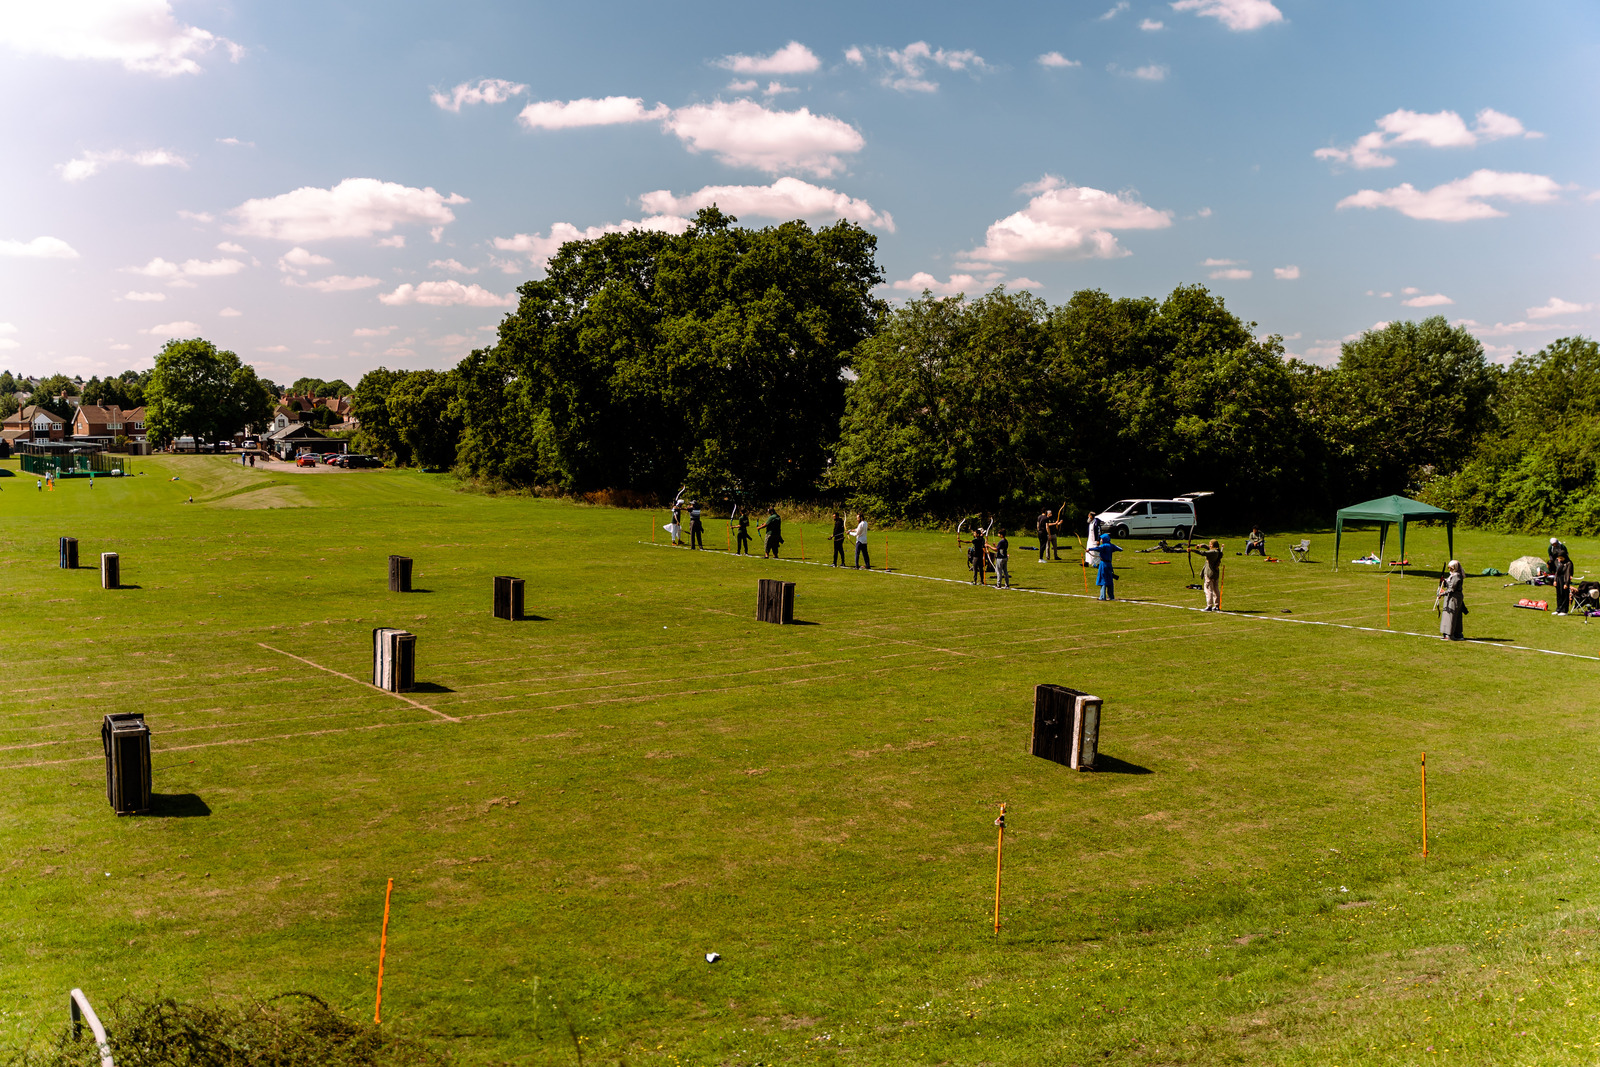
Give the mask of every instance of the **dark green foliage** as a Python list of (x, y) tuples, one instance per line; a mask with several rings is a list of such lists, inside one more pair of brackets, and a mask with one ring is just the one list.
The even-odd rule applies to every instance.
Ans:
[(1468, 459), (1477, 440), (1492, 425), (1492, 405), (1498, 372), (1486, 363), (1481, 344), (1462, 327), (1450, 327), (1442, 316), (1420, 322), (1394, 322), (1344, 345), (1339, 365), (1331, 370), (1302, 369), (1298, 379), (1305, 415), (1326, 451), (1324, 473), (1332, 498), (1345, 503), (1392, 493), (1412, 493), (1427, 476), (1457, 470)]
[(249, 425), (263, 426), (271, 417), (272, 399), (265, 385), (258, 379), (252, 367), (241, 363), (236, 353), (218, 349), (211, 342), (197, 339), (167, 342), (157, 359), (146, 389), (146, 428), (151, 441), (165, 442), (188, 435), (199, 441), (215, 441), (227, 438)]
[(1558, 531), (1589, 534), (1600, 530), (1600, 345), (1585, 338), (1566, 338), (1554, 342), (1533, 356), (1520, 356), (1503, 375), (1494, 406), (1498, 427), (1460, 472), (1438, 476), (1425, 487), (1428, 501), (1458, 511), (1464, 523), (1509, 531)]
[(822, 475), (843, 409), (846, 354), (870, 335), (882, 306), (869, 292), (883, 277), (874, 259), (876, 239), (849, 222), (814, 231), (800, 221), (752, 231), (712, 208), (703, 210), (683, 236), (637, 231), (566, 244), (551, 262), (545, 279), (524, 284), (520, 306), (502, 325), (499, 343), (460, 365), (465, 431), (461, 455), (469, 473), (508, 483), (553, 485), (571, 492), (610, 487), (669, 493), (686, 479), (707, 490), (732, 482), (762, 493), (810, 495)]
[[(291, 993), (265, 1000), (250, 1000), (239, 1003), (186, 1003), (163, 997), (147, 1000), (123, 998), (114, 1003), (105, 1022), (115, 1063), (120, 1067), (387, 1067), (444, 1065), (448, 1060), (420, 1043), (391, 1034), (380, 1027), (348, 1018), (311, 994)], [(27, 1067), (98, 1067), (101, 1058), (87, 1026), (76, 1041), (68, 1030), (50, 1055), (25, 1061)]]
[(1082, 291), (1053, 312), (1036, 298), (997, 291), (975, 301), (921, 299), (891, 314), (879, 334), (859, 349), (832, 480), (878, 514), (949, 519), (968, 513), (998, 511), (1016, 520), (1066, 501), (1080, 511), (1125, 495), (1162, 495), (1205, 489), (1219, 494), (1209, 514), (1241, 517), (1272, 502), (1278, 509), (1297, 484), (1304, 437), (1278, 340), (1261, 341), (1204, 288), (1185, 286), (1164, 300), (1111, 298), (1098, 291)]
[(145, 391), (153, 371), (138, 372), (129, 370), (115, 377), (107, 376), (104, 380), (93, 376), (84, 387), (83, 398), (84, 403), (119, 407), (127, 411), (145, 404)]
[(448, 468), (454, 464), (462, 430), (459, 399), (462, 371), (392, 371), (380, 367), (364, 375), (352, 395), (352, 413), (360, 424), (356, 445), (363, 451), (382, 457), (397, 466), (417, 466), (427, 468)]
[(350, 386), (342, 380), (325, 381), (319, 378), (309, 377), (302, 377), (293, 382), (288, 388), (288, 392), (299, 395), (308, 395), (315, 398), (340, 397), (350, 394), (351, 390)]

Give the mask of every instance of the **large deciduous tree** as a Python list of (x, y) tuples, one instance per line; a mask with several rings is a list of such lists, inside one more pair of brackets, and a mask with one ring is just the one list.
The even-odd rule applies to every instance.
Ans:
[(708, 207), (683, 235), (636, 231), (566, 244), (550, 263), (546, 278), (522, 285), (519, 309), (502, 324), (498, 345), (470, 355), (460, 366), (464, 437), (460, 457), (470, 473), (511, 483), (552, 485), (572, 492), (607, 487), (669, 492), (687, 479), (708, 491), (732, 483), (758, 493), (808, 495), (816, 486), (839, 428), (848, 353), (871, 334), (883, 306), (870, 292), (884, 278), (875, 261), (876, 239), (847, 221), (814, 232), (803, 221), (757, 230), (736, 227), (734, 218)]
[(272, 416), (272, 395), (250, 366), (243, 364), (232, 351), (221, 350), (209, 341), (198, 339), (169, 341), (158, 355), (145, 392), (147, 434), (153, 441), (166, 442), (187, 435), (198, 441), (216, 441), (228, 438), (248, 425), (263, 426)]

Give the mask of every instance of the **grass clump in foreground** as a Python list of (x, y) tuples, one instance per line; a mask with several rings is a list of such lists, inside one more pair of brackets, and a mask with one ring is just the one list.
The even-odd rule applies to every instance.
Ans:
[[(247, 998), (239, 1002), (183, 1002), (166, 996), (144, 999), (130, 995), (117, 998), (103, 1022), (106, 1026), (112, 1055), (117, 1067), (447, 1067), (450, 1060), (417, 1041), (401, 1037), (374, 1024), (351, 1019), (311, 993), (286, 993), (266, 999)], [(100, 1050), (86, 1025), (76, 1039), (68, 1027), (50, 1050), (11, 1061), (12, 1067), (100, 1067)]]
[[(1523, 591), (1471, 576), (1467, 644), (1439, 642), (1431, 576), (1329, 568), (1330, 535), (1312, 531), (1314, 566), (1228, 556), (1222, 614), (1204, 615), (1182, 558), (1124, 552), (1116, 604), (1096, 603), (1072, 562), (1040, 564), (1013, 538), (1015, 592), (970, 587), (949, 534), (874, 530), (873, 557), (890, 575), (665, 548), (661, 514), (457, 492), (453, 480), (403, 471), (253, 472), (216, 457), (147, 458), (131, 480), (0, 492), (0, 1048), (57, 1032), (74, 985), (99, 1003), (156, 991), (239, 1003), (298, 988), (360, 1016), (372, 1003), (386, 880), (394, 877), (383, 1021), (468, 1065), (683, 1064), (1416, 1064), (1434, 1062), (1592, 1065), (1600, 1028), (1596, 794), (1600, 629), (1511, 606)], [(1104, 696), (1103, 773), (1079, 775), (1027, 755), (1033, 685), (1048, 680)], [(143, 710), (152, 729), (157, 807), (151, 817), (115, 819), (106, 808), (98, 723), (106, 710)], [(373, 626), (401, 626), (418, 635), (418, 689), (402, 701), (367, 687)], [(1527, 540), (1464, 531), (1455, 546), (1470, 575), (1540, 548)], [(117, 550), (128, 589), (100, 590), (96, 570), (56, 568), (58, 535), (77, 536), (83, 558)], [(796, 627), (753, 622), (757, 578), (797, 581)], [(996, 806), (1009, 802), (1002, 932), (991, 932)], [(526, 578), (529, 620), (490, 618), (491, 578)], [(786, 554), (826, 555), (822, 526), (785, 523)], [(1420, 858), (1417, 755), (1428, 751), (1430, 857)], [(386, 592), (387, 554), (415, 559), (414, 594)], [(1414, 561), (1438, 573), (1445, 539), (1435, 530), (1407, 541)], [(1571, 539), (1580, 568), (1600, 560), (1600, 541)], [(1344, 541), (1351, 558), (1377, 546), (1366, 531)], [(1273, 531), (1269, 552), (1303, 534)]]

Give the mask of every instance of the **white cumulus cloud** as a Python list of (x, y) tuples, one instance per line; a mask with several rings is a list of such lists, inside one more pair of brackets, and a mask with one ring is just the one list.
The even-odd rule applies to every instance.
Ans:
[(206, 30), (178, 22), (167, 0), (55, 0), (43, 3), (18, 0), (0, 6), (0, 43), (19, 51), (64, 59), (118, 61), (127, 70), (167, 76), (199, 73), (201, 68), (196, 59), (221, 44), (236, 62), (244, 51), (237, 44)]
[(354, 337), (383, 337), (394, 331), (396, 327), (391, 325), (382, 327), (372, 328), (357, 328), (352, 331)]
[(349, 178), (330, 188), (304, 187), (274, 197), (249, 200), (228, 212), (236, 221), (228, 228), (234, 233), (300, 243), (344, 237), (367, 237), (389, 232), (398, 226), (414, 224), (440, 227), (455, 220), (450, 206), (469, 202), (457, 193), (446, 197), (430, 187), (418, 188), (367, 178)]
[(228, 276), (244, 270), (246, 265), (237, 259), (226, 258), (204, 261), (197, 259), (189, 259), (181, 263), (175, 263), (156, 256), (143, 266), (122, 268), (127, 272), (164, 280), (174, 287), (192, 287), (194, 283), (190, 279), (196, 278)]
[(1534, 323), (1520, 321), (1509, 323), (1496, 323), (1492, 325), (1481, 324), (1471, 319), (1456, 320), (1454, 325), (1464, 327), (1476, 336), (1503, 336), (1534, 332), (1551, 332), (1568, 330), (1573, 328), (1565, 325)]
[(1238, 32), (1253, 30), (1283, 20), (1282, 12), (1269, 0), (1177, 0), (1171, 4), (1173, 9), (1182, 12), (1191, 11), (1200, 16), (1216, 18), (1231, 31)]
[(1108, 21), (1130, 8), (1129, 0), (1118, 0), (1116, 3), (1099, 17), (1099, 21)]
[(1526, 130), (1520, 120), (1488, 108), (1478, 111), (1473, 127), (1468, 127), (1459, 114), (1449, 109), (1431, 114), (1399, 109), (1383, 116), (1376, 123), (1378, 129), (1363, 135), (1347, 148), (1327, 147), (1314, 151), (1315, 158), (1363, 169), (1393, 166), (1397, 160), (1386, 152), (1392, 147), (1411, 144), (1439, 148), (1460, 147), (1469, 148), (1483, 142), (1512, 137), (1538, 138), (1540, 134)]
[(844, 219), (894, 232), (894, 221), (888, 213), (877, 211), (866, 201), (792, 177), (783, 177), (766, 186), (706, 186), (695, 192), (677, 196), (665, 189), (644, 193), (639, 201), (645, 211), (654, 215), (688, 216), (702, 208), (714, 205), (735, 217), (754, 216), (781, 219)]
[(1081, 66), (1081, 61), (1068, 59), (1058, 51), (1051, 51), (1038, 56), (1036, 62), (1043, 67), (1055, 69), (1077, 67)]
[(848, 123), (831, 116), (815, 114), (803, 107), (792, 111), (774, 110), (752, 100), (716, 101), (672, 110), (661, 104), (646, 110), (641, 98), (611, 97), (568, 101), (546, 101), (529, 104), (519, 116), (524, 125), (536, 129), (564, 129), (589, 126), (659, 121), (693, 152), (710, 152), (727, 165), (751, 167), (773, 173), (790, 169), (821, 177), (828, 177), (843, 167), (842, 155), (860, 151), (866, 143), (860, 133)]
[(987, 63), (973, 50), (949, 50), (931, 47), (926, 41), (916, 41), (901, 49), (878, 47), (851, 50), (854, 54), (853, 63), (864, 66), (867, 55), (876, 58), (885, 68), (879, 80), (884, 86), (903, 92), (935, 92), (939, 84), (930, 76), (936, 68), (955, 72), (987, 70)]
[(199, 324), (185, 320), (155, 325), (139, 332), (149, 335), (175, 338), (198, 335), (202, 329)]
[(381, 279), (369, 276), (332, 275), (325, 278), (301, 281), (293, 277), (283, 278), (284, 284), (297, 287), (308, 288), (325, 293), (347, 292), (370, 288), (381, 284)]
[(814, 72), (820, 68), (822, 62), (811, 50), (797, 41), (792, 41), (766, 57), (738, 54), (728, 55), (717, 61), (717, 65), (740, 74), (797, 74)]
[(163, 302), (166, 298), (166, 294), (161, 292), (129, 291), (120, 299), (135, 302)]
[(1550, 177), (1526, 173), (1500, 172), (1480, 169), (1464, 178), (1420, 192), (1408, 182), (1387, 190), (1362, 190), (1339, 201), (1337, 207), (1392, 208), (1411, 218), (1455, 222), (1505, 216), (1505, 212), (1490, 204), (1489, 199), (1526, 203), (1547, 203), (1556, 199), (1561, 187)]
[(475, 284), (467, 285), (453, 279), (444, 281), (427, 281), (416, 284), (406, 283), (400, 285), (393, 292), (379, 295), (380, 302), (393, 306), (420, 304), (433, 306), (507, 307), (516, 305), (517, 294), (497, 295)]
[(791, 111), (771, 110), (749, 99), (688, 106), (672, 112), (665, 125), (693, 151), (709, 151), (725, 164), (773, 172), (793, 170), (825, 178), (844, 168), (842, 155), (861, 151), (866, 141), (854, 127), (832, 116), (814, 114), (806, 107)]
[(1300, 268), (1294, 264), (1289, 266), (1273, 268), (1275, 278), (1279, 280), (1297, 280), (1300, 276)]
[(526, 92), (528, 86), (502, 79), (484, 78), (475, 83), (469, 82), (460, 83), (447, 92), (435, 91), (431, 94), (432, 101), (438, 108), (458, 113), (464, 105), (504, 103), (513, 96)]
[(602, 98), (582, 98), (569, 101), (540, 101), (528, 104), (519, 114), (519, 122), (531, 129), (563, 129), (595, 126), (625, 124), (663, 120), (670, 114), (670, 109), (659, 103), (653, 108), (646, 109), (641, 98), (614, 96)]
[(1021, 192), (1035, 194), (1025, 209), (989, 225), (984, 246), (963, 255), (964, 259), (985, 262), (1019, 262), (1060, 259), (1114, 258), (1131, 254), (1119, 244), (1113, 230), (1168, 228), (1172, 223), (1172, 212), (1154, 209), (1140, 202), (1134, 193), (1111, 193), (1089, 187), (1072, 185), (1050, 175), (1040, 181), (1024, 187)]
[(50, 236), (40, 236), (26, 242), (15, 240), (0, 239), (0, 256), (40, 258), (50, 258), (73, 259), (79, 255), (66, 241)]
[(1403, 306), (1417, 308), (1424, 308), (1450, 305), (1454, 304), (1454, 300), (1441, 293), (1436, 293), (1425, 295), (1416, 295), (1402, 301)]
[(1253, 270), (1235, 267), (1211, 271), (1209, 277), (1214, 280), (1247, 280), (1253, 277)]
[(247, 250), (243, 247), (235, 243), (226, 241), (220, 243), (216, 246), (217, 250), (227, 253), (241, 255), (248, 254)]
[(1591, 303), (1581, 304), (1564, 300), (1558, 297), (1551, 297), (1546, 304), (1536, 307), (1527, 308), (1526, 313), (1529, 318), (1541, 319), (1564, 315), (1583, 313), (1592, 311), (1595, 305)]
[[(634, 221), (629, 220), (581, 229), (570, 223), (560, 222), (553, 224), (548, 235), (530, 234), (517, 234), (509, 238), (494, 238), (493, 243), (497, 250), (527, 254), (534, 267), (542, 269), (566, 242), (580, 240), (594, 240), (606, 234), (642, 230), (681, 234), (689, 228), (690, 220), (679, 216), (661, 215)], [(512, 264), (501, 267), (508, 273), (519, 273)]]
[(1141, 21), (1139, 28), (1143, 31), (1150, 32), (1159, 31), (1165, 28), (1162, 21), (1149, 18), (1146, 18)]
[(280, 270), (304, 276), (308, 273), (307, 268), (314, 266), (332, 265), (333, 260), (312, 252), (302, 247), (296, 246), (279, 258), (278, 265)]
[(480, 268), (469, 268), (453, 258), (434, 260), (429, 263), (430, 268), (441, 269), (469, 275), (477, 273)]
[(105, 151), (86, 151), (76, 158), (56, 167), (63, 180), (70, 182), (82, 181), (96, 174), (109, 163), (126, 162), (142, 167), (169, 166), (188, 169), (188, 160), (166, 149), (156, 149), (131, 152), (119, 149)]

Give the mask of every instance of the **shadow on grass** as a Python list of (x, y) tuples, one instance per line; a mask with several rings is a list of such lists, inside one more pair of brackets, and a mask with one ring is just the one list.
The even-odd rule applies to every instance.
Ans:
[(151, 793), (150, 809), (142, 817), (159, 818), (182, 818), (211, 816), (212, 811), (199, 795), (191, 793), (177, 794), (167, 794)]
[(421, 682), (423, 683), (417, 683), (408, 691), (416, 693), (452, 693), (456, 691), (448, 687), (435, 683)]
[(1126, 762), (1115, 757), (1100, 753), (1096, 755), (1095, 766), (1095, 773), (1104, 773), (1138, 775), (1148, 775), (1154, 773), (1151, 769)]
[(1497, 643), (1509, 643), (1514, 639), (1483, 637), (1473, 637), (1462, 639), (1466, 642)]
[(548, 618), (535, 614), (525, 614), (520, 615), (513, 621), (522, 622), (537, 622), (552, 621)]
[[(120, 590), (138, 590), (142, 589), (142, 586), (135, 584), (121, 583), (113, 588)], [(79, 568), (82, 569), (90, 569), (88, 568)]]
[(427, 588), (413, 587), (405, 592), (417, 594), (426, 594), (431, 593), (434, 591)]

